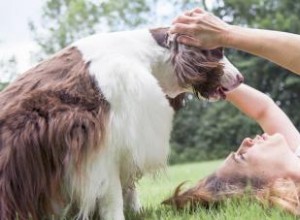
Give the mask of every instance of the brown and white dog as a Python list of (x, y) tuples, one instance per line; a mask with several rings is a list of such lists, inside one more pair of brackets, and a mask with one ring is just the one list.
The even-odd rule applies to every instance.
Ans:
[(242, 77), (235, 67), (224, 57), (221, 49), (207, 51), (182, 45), (169, 39), (168, 28), (102, 34), (97, 34), (80, 40), (27, 71), (0, 93), (0, 220), (21, 219), (42, 219), (52, 215), (61, 216), (66, 210), (78, 219), (87, 219), (93, 217), (109, 220), (124, 220), (123, 206), (138, 211), (140, 207), (134, 185), (135, 181), (145, 173), (156, 172), (166, 165), (169, 148), (169, 141), (174, 111), (171, 107), (166, 96), (173, 98), (184, 92), (193, 92), (208, 99), (217, 99), (224, 98), (224, 91), (231, 90), (241, 82)]

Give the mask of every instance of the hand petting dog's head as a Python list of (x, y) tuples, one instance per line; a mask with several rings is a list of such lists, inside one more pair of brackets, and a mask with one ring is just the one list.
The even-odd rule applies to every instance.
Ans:
[(170, 52), (170, 62), (171, 62), (175, 73), (177, 77), (177, 81), (180, 87), (185, 88), (189, 91), (193, 92), (199, 98), (203, 98), (212, 101), (226, 98), (225, 92), (229, 91), (237, 87), (241, 83), (243, 82), (243, 77), (240, 73), (228, 60), (224, 55), (223, 48), (219, 48), (212, 50), (207, 50), (182, 44), (177, 41), (178, 35), (173, 35), (168, 33), (169, 28), (160, 28), (156, 29), (151, 29), (150, 32), (159, 45), (169, 50)]

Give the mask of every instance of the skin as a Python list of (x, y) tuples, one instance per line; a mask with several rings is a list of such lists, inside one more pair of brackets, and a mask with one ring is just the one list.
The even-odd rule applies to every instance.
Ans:
[(290, 148), (283, 135), (277, 133), (271, 136), (264, 134), (264, 135), (255, 137), (254, 139), (246, 138), (242, 143), (237, 151), (230, 154), (223, 163), (220, 168), (216, 171), (216, 175), (220, 177), (227, 177), (236, 174), (241, 176), (254, 177), (260, 177), (269, 180), (280, 178), (290, 178), (300, 181), (300, 161), (299, 159)]
[(216, 174), (221, 177), (228, 176), (235, 174), (241, 175), (245, 175), (249, 177), (262, 177), (269, 180), (281, 177), (282, 178), (288, 177), (300, 181), (300, 160), (294, 152), (296, 147), (300, 145), (300, 134), (285, 113), (275, 104), (273, 100), (264, 94), (246, 85), (243, 84), (227, 94), (227, 100), (229, 101), (247, 115), (256, 121), (261, 126), (265, 133), (252, 138), (245, 138), (236, 152), (231, 153), (217, 171)]
[(170, 33), (183, 34), (178, 39), (181, 43), (211, 49), (219, 47), (228, 47), (238, 49), (267, 59), (297, 74), (300, 74), (300, 61), (299, 63), (300, 55), (300, 36), (295, 34), (283, 32), (267, 30), (246, 28), (228, 24), (212, 14), (207, 12), (197, 7), (196, 9), (186, 12), (175, 19), (171, 28), (170, 29)]

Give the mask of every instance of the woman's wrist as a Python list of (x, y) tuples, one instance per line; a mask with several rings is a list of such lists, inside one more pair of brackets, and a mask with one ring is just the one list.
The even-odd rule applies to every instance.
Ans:
[(240, 27), (233, 25), (229, 25), (222, 31), (220, 39), (220, 45), (223, 47), (228, 47), (233, 48), (231, 47), (236, 47), (235, 44), (235, 38), (239, 32), (237, 29), (241, 28)]

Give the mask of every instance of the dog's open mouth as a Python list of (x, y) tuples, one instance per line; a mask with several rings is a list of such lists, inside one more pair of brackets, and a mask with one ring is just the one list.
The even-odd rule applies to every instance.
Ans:
[[(194, 91), (194, 92), (198, 98), (203, 98), (210, 101), (225, 100), (227, 95), (227, 93), (236, 88), (244, 81), (244, 77), (241, 75), (237, 75), (235, 83), (234, 83), (228, 87), (223, 86), (221, 85), (216, 88), (210, 88), (210, 90), (205, 90), (205, 87), (203, 92), (203, 89), (198, 89), (198, 92), (195, 88)], [(200, 97), (199, 96), (200, 94)]]
[(211, 91), (200, 90), (193, 87), (193, 92), (195, 96), (199, 99), (202, 99), (210, 101), (225, 100), (226, 98), (226, 92), (227, 92), (230, 90), (224, 87), (221, 86)]
[(194, 87), (194, 94), (198, 99), (202, 99), (206, 100), (211, 101), (225, 100), (226, 98), (226, 92), (228, 92), (231, 90), (221, 86), (219, 87), (213, 91), (212, 92), (197, 90)]
[(224, 93), (228, 91), (228, 89), (227, 88), (221, 87), (216, 91), (218, 91), (220, 98), (220, 99), (225, 100), (226, 98), (226, 93)]

